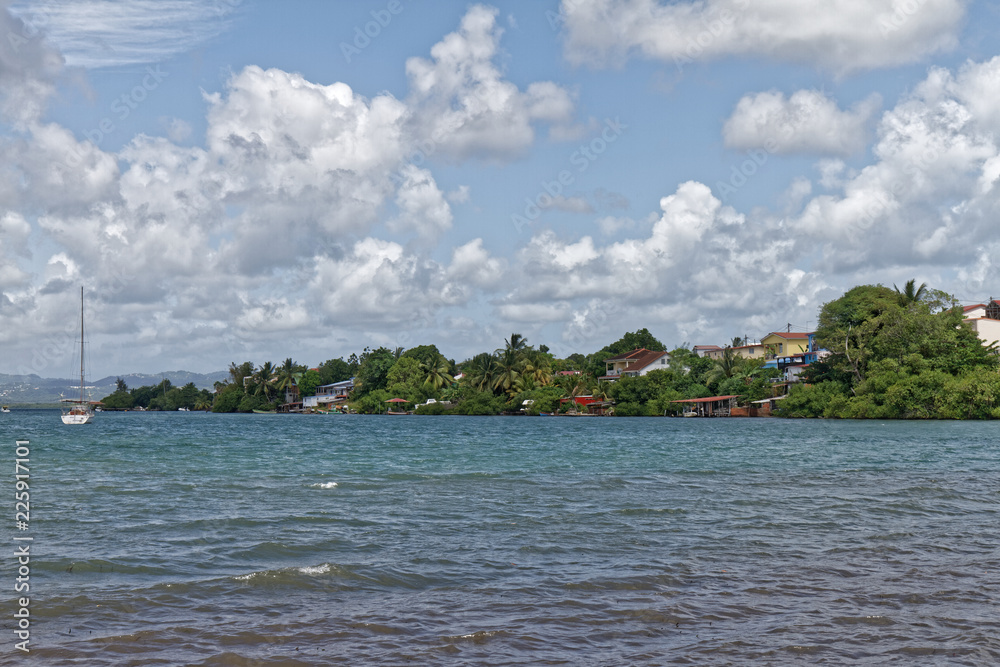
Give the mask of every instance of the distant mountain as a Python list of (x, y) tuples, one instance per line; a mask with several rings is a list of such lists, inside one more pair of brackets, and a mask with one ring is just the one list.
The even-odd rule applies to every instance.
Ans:
[[(14, 375), (0, 374), (0, 403), (6, 405), (56, 403), (63, 397), (71, 397), (78, 394), (78, 379), (42, 378), (36, 375)], [(213, 390), (215, 381), (227, 380), (230, 374), (226, 371), (203, 374), (181, 371), (174, 371), (156, 374), (132, 374), (117, 376), (109, 376), (87, 384), (87, 392), (95, 401), (115, 391), (117, 377), (122, 377), (130, 389), (146, 385), (158, 385), (165, 377), (175, 386), (182, 386), (192, 381), (199, 389)]]

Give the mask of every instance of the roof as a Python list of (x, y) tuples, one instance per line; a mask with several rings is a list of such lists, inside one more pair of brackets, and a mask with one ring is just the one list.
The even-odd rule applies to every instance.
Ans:
[(807, 339), (814, 332), (772, 332), (767, 335), (772, 335), (788, 339)]
[(975, 304), (973, 305), (963, 306), (963, 312), (967, 312), (978, 308), (986, 308), (986, 304)]
[(717, 396), (702, 398), (686, 399), (671, 401), (673, 403), (702, 403), (720, 401), (739, 397), (739, 395), (728, 395), (724, 396)]
[(717, 345), (695, 345), (692, 349), (696, 350), (702, 349), (705, 350), (724, 349)]
[(622, 361), (626, 360), (631, 359), (645, 352), (651, 352), (644, 348), (636, 348), (626, 353), (619, 355), (615, 357), (605, 359), (605, 363), (617, 361)]
[(664, 351), (652, 351), (645, 348), (638, 348), (614, 357), (605, 359), (605, 363), (620, 361), (633, 361), (637, 362), (642, 361), (656, 359), (668, 353)]
[(645, 350), (645, 353), (635, 358), (634, 363), (628, 367), (628, 371), (638, 371), (648, 366), (668, 354), (667, 352), (657, 352)]

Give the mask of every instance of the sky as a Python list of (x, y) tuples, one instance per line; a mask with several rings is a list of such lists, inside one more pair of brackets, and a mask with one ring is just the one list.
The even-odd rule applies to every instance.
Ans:
[(900, 285), (913, 278), (971, 304), (1000, 294), (1000, 228), (1000, 6), (973, 0), (517, 0), (490, 3), (414, 0), (0, 0), (0, 373), (69, 376), (78, 335), (80, 287), (86, 292), (88, 377), (173, 370), (213, 372), (234, 362), (294, 361), (310, 365), (370, 348), (433, 344), (456, 361), (498, 348), (513, 331), (561, 356), (593, 352), (643, 326), (670, 348), (760, 338), (771, 330), (813, 330), (821, 306), (857, 284)]

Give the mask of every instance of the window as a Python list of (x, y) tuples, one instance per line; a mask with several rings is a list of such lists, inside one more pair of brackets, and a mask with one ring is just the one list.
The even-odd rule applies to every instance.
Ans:
[(778, 343), (778, 351), (779, 353), (783, 353), (783, 343)]

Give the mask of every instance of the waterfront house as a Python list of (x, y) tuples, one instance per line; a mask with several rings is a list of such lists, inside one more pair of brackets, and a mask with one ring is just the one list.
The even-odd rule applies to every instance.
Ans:
[(991, 298), (987, 304), (977, 304), (963, 307), (963, 317), (965, 322), (969, 323), (984, 345), (996, 344), (1000, 347), (1000, 302)]
[(637, 348), (627, 353), (606, 359), (606, 374), (598, 378), (599, 380), (614, 381), (625, 376), (642, 376), (653, 370), (667, 369), (669, 361), (669, 354), (665, 352), (652, 351), (644, 348)]
[(327, 408), (342, 404), (346, 402), (350, 393), (354, 387), (353, 379), (343, 381), (319, 386), (317, 386), (315, 396), (315, 407)]

